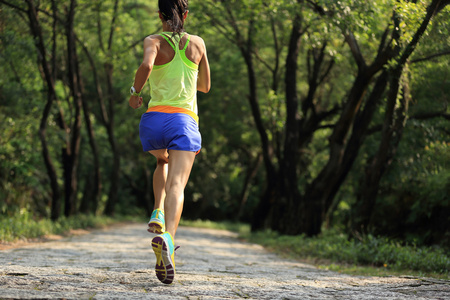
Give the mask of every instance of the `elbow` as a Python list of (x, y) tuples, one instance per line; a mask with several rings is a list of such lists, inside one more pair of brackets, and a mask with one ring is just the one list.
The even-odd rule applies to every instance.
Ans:
[(202, 79), (204, 80), (198, 80), (197, 83), (197, 90), (204, 93), (208, 93), (210, 90), (211, 84), (210, 80), (206, 80)]
[(211, 88), (210, 83), (209, 83), (207, 84), (203, 87), (202, 93), (203, 92), (204, 93), (208, 93), (210, 90), (210, 86)]
[(140, 68), (144, 71), (149, 72), (151, 71), (153, 66), (151, 65), (153, 64), (147, 63), (143, 63), (145, 62), (141, 63)]
[(210, 85), (200, 86), (200, 84), (197, 88), (197, 90), (204, 93), (208, 93), (210, 90)]

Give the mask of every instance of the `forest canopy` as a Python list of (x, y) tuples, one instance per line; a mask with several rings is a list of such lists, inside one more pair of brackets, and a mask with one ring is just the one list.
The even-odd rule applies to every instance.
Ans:
[[(209, 94), (198, 93), (199, 123), (203, 141), (185, 192), (184, 218), (239, 221), (251, 223), (253, 231), (268, 228), (284, 234), (313, 236), (328, 228), (336, 227), (354, 236), (377, 234), (417, 243), (450, 245), (450, 125), (449, 121), (450, 69), (450, 0), (377, 0), (373, 1), (287, 0), (266, 1), (262, 0), (191, 0), (185, 27), (188, 33), (199, 35), (205, 40), (211, 67), (212, 87)], [(135, 111), (128, 106), (129, 90), (143, 55), (143, 38), (162, 31), (156, 1), (134, 0), (64, 0), (0, 0), (0, 219), (27, 211), (35, 218), (56, 219), (81, 213), (102, 215), (129, 214), (150, 215), (153, 205), (152, 180), (156, 160), (142, 150), (137, 132), (143, 108)], [(144, 87), (144, 102), (150, 101), (149, 84)]]

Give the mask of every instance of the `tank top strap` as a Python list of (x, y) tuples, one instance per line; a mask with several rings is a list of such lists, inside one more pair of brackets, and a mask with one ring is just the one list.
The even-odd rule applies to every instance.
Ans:
[(186, 51), (187, 48), (190, 41), (190, 37), (192, 36), (188, 35), (187, 38), (186, 43), (183, 49), (182, 50), (182, 51)]
[(175, 51), (176, 51), (175, 46), (172, 41), (171, 38), (166, 35), (167, 34), (161, 33), (160, 35), (166, 40), (173, 49)]
[[(166, 40), (176, 53), (177, 52), (179, 51), (179, 44), (181, 40), (181, 38), (187, 33), (183, 32), (183, 33), (179, 35), (179, 38), (175, 38), (175, 35), (174, 38), (170, 37), (169, 36), (167, 33), (164, 32), (159, 34), (160, 35)], [(184, 48), (183, 49), (184, 51), (187, 47), (188, 42), (189, 43), (190, 36), (188, 36), (188, 39), (186, 44)]]

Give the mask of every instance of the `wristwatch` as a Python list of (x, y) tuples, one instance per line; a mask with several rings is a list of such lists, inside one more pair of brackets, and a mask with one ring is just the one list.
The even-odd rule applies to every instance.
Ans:
[(141, 92), (137, 93), (135, 88), (134, 87), (133, 85), (130, 89), (130, 94), (133, 96), (140, 96), (140, 93)]

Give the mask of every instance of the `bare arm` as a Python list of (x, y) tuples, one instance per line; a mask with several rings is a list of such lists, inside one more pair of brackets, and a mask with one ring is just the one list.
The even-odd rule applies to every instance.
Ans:
[(199, 64), (199, 69), (197, 85), (197, 90), (202, 92), (207, 93), (209, 92), (211, 83), (210, 82), (210, 69), (208, 60), (207, 56), (206, 47), (202, 39), (203, 44), (204, 52)]
[[(135, 78), (133, 86), (138, 93), (141, 91), (149, 77), (153, 67), (159, 48), (159, 42), (155, 39), (150, 37), (144, 38), (144, 56), (143, 61), (136, 72)], [(136, 96), (130, 96), (129, 103), (130, 106), (135, 109), (141, 106), (143, 101), (142, 97)]]

